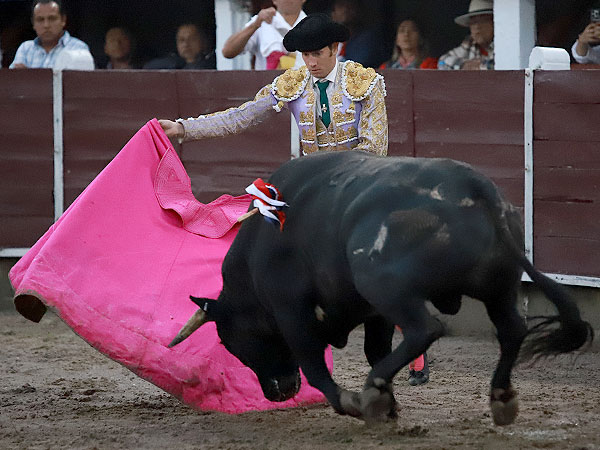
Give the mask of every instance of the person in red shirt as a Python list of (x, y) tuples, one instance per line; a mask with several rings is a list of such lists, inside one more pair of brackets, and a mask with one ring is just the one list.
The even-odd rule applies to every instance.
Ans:
[(380, 66), (381, 69), (389, 68), (398, 69), (437, 69), (437, 59), (428, 56), (427, 44), (416, 21), (412, 19), (405, 19), (398, 25), (395, 44), (394, 51), (390, 60)]

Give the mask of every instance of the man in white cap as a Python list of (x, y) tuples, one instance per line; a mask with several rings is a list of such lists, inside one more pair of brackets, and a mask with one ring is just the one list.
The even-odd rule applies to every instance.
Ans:
[(438, 61), (438, 69), (447, 70), (489, 70), (494, 69), (494, 43), (493, 0), (471, 0), (469, 7), (468, 13), (455, 18), (455, 22), (459, 25), (470, 28), (470, 35), (466, 37), (459, 47), (454, 48), (447, 53), (441, 56)]

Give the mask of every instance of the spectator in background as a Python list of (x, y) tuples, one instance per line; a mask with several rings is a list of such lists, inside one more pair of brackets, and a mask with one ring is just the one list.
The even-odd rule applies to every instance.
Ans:
[(82, 41), (71, 36), (65, 29), (67, 19), (60, 0), (34, 0), (32, 7), (32, 23), (37, 36), (34, 40), (29, 40), (22, 43), (17, 50), (15, 57), (10, 67), (15, 69), (28, 68), (82, 69), (94, 69), (93, 58), (87, 45)]
[(216, 57), (214, 51), (211, 47), (210, 42), (206, 34), (197, 24), (187, 23), (179, 26), (177, 30), (176, 39), (177, 54), (173, 53), (168, 56), (154, 59), (144, 65), (144, 69), (186, 69), (190, 70), (209, 69), (216, 69)]
[(113, 27), (108, 30), (105, 36), (104, 53), (108, 56), (109, 60), (106, 66), (106, 69), (133, 69), (135, 68), (132, 62), (132, 57), (135, 47), (135, 41), (130, 31), (121, 27)]
[(437, 60), (429, 56), (428, 46), (415, 20), (411, 19), (405, 19), (398, 25), (394, 49), (391, 60), (381, 65), (381, 69), (389, 68), (396, 69), (437, 69)]
[(576, 62), (583, 64), (600, 64), (600, 8), (593, 8), (590, 15), (591, 21), (585, 28), (573, 45), (571, 51), (572, 55)]
[(301, 55), (297, 52), (287, 52), (283, 44), (283, 37), (306, 16), (302, 8), (306, 0), (273, 0), (274, 7), (270, 7), (260, 10), (258, 14), (252, 17), (242, 30), (231, 35), (224, 44), (222, 51), (223, 57), (231, 59), (242, 53), (249, 52), (254, 56), (254, 69), (258, 70), (273, 69), (286, 69), (303, 65)]
[(344, 24), (350, 31), (350, 38), (341, 45), (338, 57), (341, 61), (350, 60), (357, 62), (366, 67), (379, 67), (388, 57), (390, 53), (386, 49), (386, 40), (383, 34), (383, 27), (375, 23), (374, 19), (370, 18), (370, 9), (361, 5), (359, 0), (334, 0), (331, 16), (334, 21)]
[(471, 0), (469, 7), (468, 13), (455, 18), (457, 24), (465, 27), (469, 27), (470, 33), (460, 46), (453, 49), (439, 58), (438, 65), (438, 69), (449, 70), (490, 70), (494, 69), (494, 45), (493, 0)]

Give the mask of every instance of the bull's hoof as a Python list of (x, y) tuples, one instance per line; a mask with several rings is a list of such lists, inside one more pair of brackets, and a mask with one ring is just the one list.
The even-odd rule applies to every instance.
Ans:
[(362, 417), (368, 426), (377, 423), (384, 422), (397, 418), (396, 405), (392, 389), (392, 385), (381, 378), (374, 379), (374, 386), (368, 387), (363, 390), (360, 395), (360, 408), (362, 413)]
[(511, 387), (506, 390), (497, 388), (492, 390), (490, 398), (490, 406), (494, 422), (496, 425), (501, 426), (508, 425), (513, 423), (518, 413), (518, 404), (517, 393)]
[(342, 414), (347, 414), (353, 417), (361, 417), (362, 413), (360, 407), (360, 399), (358, 394), (344, 389), (340, 391), (339, 399), (342, 411), (337, 411)]

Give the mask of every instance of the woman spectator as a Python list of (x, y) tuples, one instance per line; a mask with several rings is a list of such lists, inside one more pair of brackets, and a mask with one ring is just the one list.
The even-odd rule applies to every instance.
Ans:
[(388, 68), (399, 69), (437, 69), (437, 59), (428, 56), (428, 52), (427, 45), (417, 24), (413, 19), (405, 19), (398, 25), (394, 50), (391, 59), (379, 67), (382, 69)]
[(122, 27), (113, 27), (108, 30), (105, 36), (104, 52), (109, 59), (106, 68), (109, 69), (132, 69), (136, 68), (132, 61), (132, 57), (135, 47), (135, 41), (133, 36), (130, 31)]

